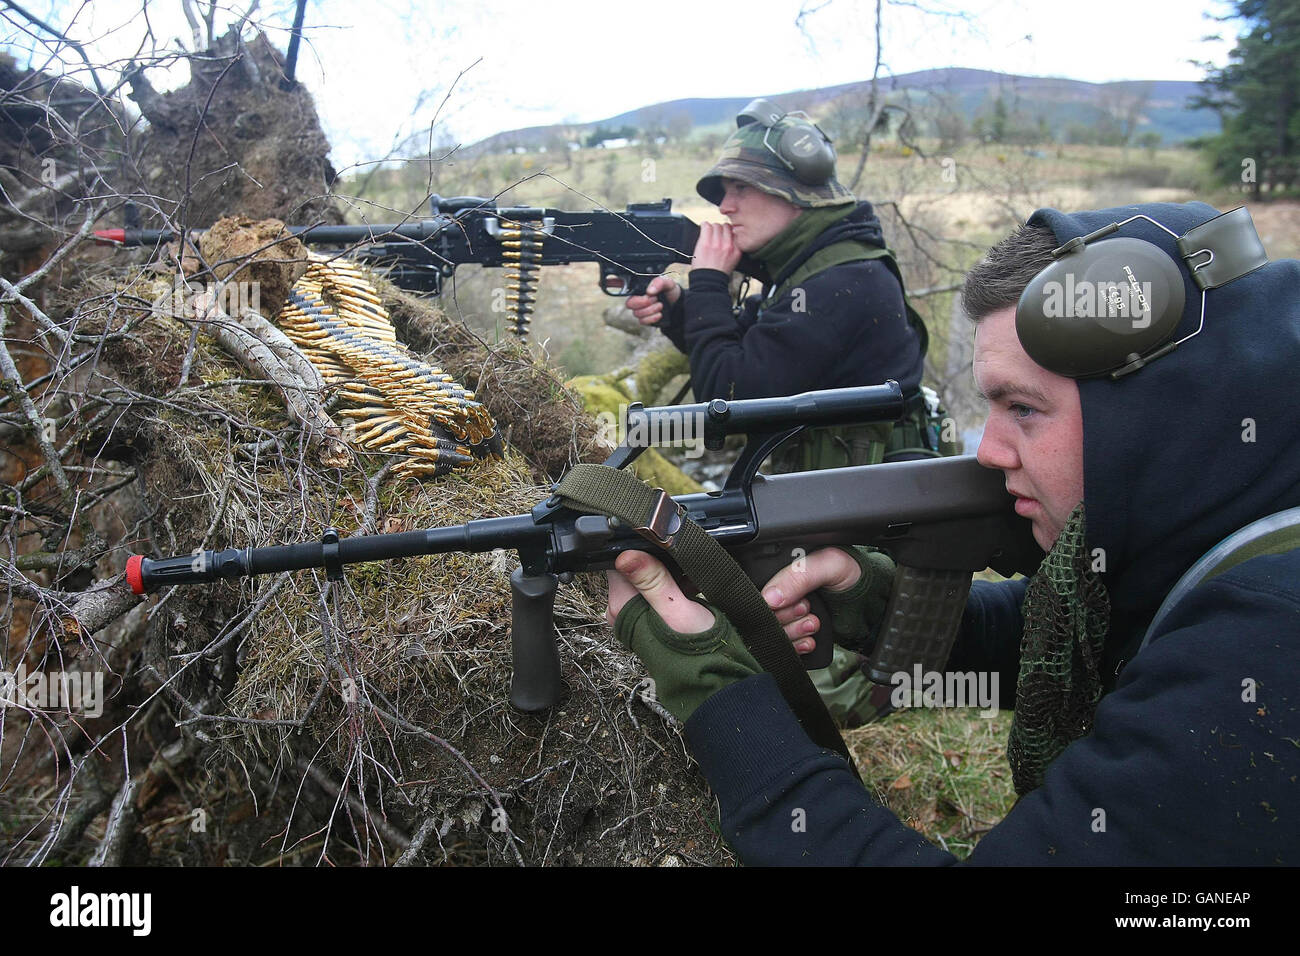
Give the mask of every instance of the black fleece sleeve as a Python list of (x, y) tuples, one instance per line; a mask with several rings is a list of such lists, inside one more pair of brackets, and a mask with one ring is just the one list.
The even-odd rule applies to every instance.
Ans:
[(947, 666), (949, 672), (988, 672), (997, 674), (1000, 696), (999, 707), (1009, 709), (1013, 706), (1018, 675), (1023, 623), (1021, 610), (1028, 584), (1028, 578), (1000, 582), (973, 581), (958, 636)]
[(684, 335), (685, 304), (690, 294), (689, 290), (683, 289), (676, 302), (671, 305), (666, 305), (659, 321), (658, 328), (678, 350), (684, 353), (688, 352)]
[[(1294, 676), (1300, 669), (1300, 603), (1293, 585), (1300, 576), (1300, 551), (1293, 556), (1264, 556), (1226, 573), (1190, 594), (1162, 627), (1162, 634), (1128, 664), (1115, 690), (1100, 701), (1091, 733), (1070, 745), (1049, 767), (1044, 784), (1024, 797), (981, 841), (968, 861), (975, 864), (1215, 866), (1300, 863), (1300, 791), (1293, 782), (1300, 771), (1300, 704)], [(840, 758), (812, 744), (781, 698), (772, 677), (764, 673), (734, 684), (709, 698), (686, 723), (686, 738), (719, 800), (723, 833), (744, 863), (799, 865), (945, 865), (956, 861), (873, 801)]]
[(921, 369), (919, 342), (906, 320), (900, 286), (888, 268), (878, 262), (862, 261), (833, 267), (806, 280), (800, 288), (758, 311), (757, 322), (743, 322), (733, 314), (727, 275), (717, 270), (698, 269), (691, 271), (689, 295), (684, 299), (683, 340), (691, 365), (693, 388), (698, 400), (786, 396), (809, 390), (879, 383), (894, 377), (909, 391), (919, 384)]

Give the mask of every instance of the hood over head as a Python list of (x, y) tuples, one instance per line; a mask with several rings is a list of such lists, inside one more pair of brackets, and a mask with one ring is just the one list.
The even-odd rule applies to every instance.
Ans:
[[(1259, 518), (1300, 504), (1300, 262), (1282, 259), (1205, 294), (1204, 329), (1169, 354), (1114, 382), (1106, 377), (1079, 380), (1084, 434), (1084, 496), (1088, 549), (1104, 561), (1103, 577), (1112, 608), (1105, 676), (1112, 678), (1117, 662), (1129, 659), (1166, 594), (1190, 565), (1226, 536)], [(1049, 227), (1061, 243), (1135, 215), (1147, 215), (1179, 235), (1219, 214), (1204, 203), (1171, 204), (1157, 202), (1068, 215), (1053, 209), (1038, 210), (1028, 222)], [(1140, 219), (1114, 233), (1155, 243), (1178, 264), (1185, 286), (1185, 307), (1172, 342), (1194, 332), (1200, 320), (1202, 296), (1178, 254), (1173, 236)]]

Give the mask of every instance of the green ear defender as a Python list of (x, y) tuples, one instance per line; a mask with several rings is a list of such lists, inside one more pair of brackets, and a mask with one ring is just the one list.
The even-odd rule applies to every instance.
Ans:
[[(1073, 239), (1053, 251), (1054, 262), (1038, 273), (1021, 294), (1016, 310), (1016, 331), (1024, 351), (1040, 366), (1071, 379), (1107, 375), (1116, 380), (1173, 351), (1178, 345), (1199, 333), (1205, 322), (1205, 293), (1265, 265), (1268, 259), (1246, 209), (1241, 207), (1211, 219), (1181, 236), (1141, 214)], [(1179, 341), (1169, 342), (1181, 320), (1185, 303), (1184, 273), (1170, 255), (1154, 243), (1134, 238), (1105, 238), (1138, 218), (1152, 223), (1174, 237), (1181, 257), (1202, 295), (1200, 326)]]
[(1154, 244), (1131, 238), (1116, 238), (1089, 246), (1076, 239), (1055, 251), (1056, 261), (1041, 271), (1023, 291), (1016, 310), (1016, 331), (1027, 354), (1038, 364), (1065, 377), (1078, 378), (1102, 374), (1143, 355), (1168, 340), (1181, 320), (1185, 299), (1182, 276), (1171, 258)]
[(787, 113), (777, 108), (769, 100), (759, 98), (752, 101), (737, 116), (737, 126), (741, 128), (752, 123), (757, 123), (766, 128), (762, 143), (803, 185), (816, 186), (825, 185), (834, 176), (836, 155), (830, 138), (802, 112)]

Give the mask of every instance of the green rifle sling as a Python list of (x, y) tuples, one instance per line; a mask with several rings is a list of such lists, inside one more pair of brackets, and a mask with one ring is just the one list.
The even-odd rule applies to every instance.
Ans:
[[(709, 601), (719, 608), (737, 629), (746, 646), (763, 669), (773, 675), (785, 699), (814, 744), (839, 753), (856, 775), (857, 769), (836, 726), (773, 611), (731, 555), (696, 524), (683, 516), (680, 529), (665, 549)], [(570, 470), (554, 489), (565, 505), (577, 511), (616, 517), (631, 529), (648, 526), (658, 498), (656, 491), (629, 473), (603, 465), (578, 464)]]

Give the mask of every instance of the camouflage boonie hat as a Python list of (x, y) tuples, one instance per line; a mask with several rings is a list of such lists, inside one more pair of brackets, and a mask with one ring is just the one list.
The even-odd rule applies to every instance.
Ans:
[(724, 197), (723, 178), (741, 181), (802, 208), (809, 208), (841, 205), (857, 201), (854, 195), (833, 177), (825, 185), (813, 186), (800, 183), (777, 155), (765, 146), (763, 140), (767, 128), (758, 123), (751, 123), (736, 130), (723, 145), (722, 157), (697, 183), (697, 192), (716, 207)]

